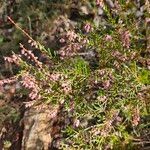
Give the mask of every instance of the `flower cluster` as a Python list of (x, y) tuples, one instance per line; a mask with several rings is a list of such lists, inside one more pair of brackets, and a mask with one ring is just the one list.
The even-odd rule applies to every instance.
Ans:
[(139, 124), (140, 120), (140, 112), (138, 108), (139, 107), (136, 108), (133, 110), (132, 123), (133, 126), (137, 126)]
[(4, 60), (8, 62), (9, 63), (13, 63), (17, 65), (19, 65), (20, 61), (21, 60), (20, 55), (14, 54), (10, 57), (4, 57)]
[(35, 104), (36, 100), (34, 100), (27, 102), (23, 102), (25, 106), (25, 108), (29, 108)]
[(115, 60), (113, 64), (116, 69), (119, 69), (120, 67), (120, 63), (119, 62)]
[(71, 30), (67, 32), (61, 35), (60, 34), (60, 38), (59, 42), (62, 44), (66, 43), (65, 44), (65, 45), (60, 48), (58, 54), (59, 54), (61, 59), (62, 59), (74, 56), (75, 54), (76, 56), (76, 52), (81, 49), (81, 45), (79, 43), (81, 39), (80, 38), (73, 30)]
[(39, 88), (34, 77), (28, 74), (26, 74), (22, 76), (22, 80), (21, 83), (24, 87), (30, 91), (29, 98), (33, 99), (31, 100), (38, 99), (40, 98), (39, 92)]
[(111, 81), (110, 80), (106, 80), (102, 82), (102, 85), (104, 89), (109, 89), (111, 85)]
[(16, 78), (14, 77), (11, 78), (0, 80), (0, 86), (3, 86), (5, 84), (11, 84), (16, 82)]
[(96, 5), (102, 8), (104, 7), (104, 1), (102, 0), (96, 0)]
[(36, 41), (28, 40), (28, 43), (33, 47), (38, 48), (38, 45)]
[(131, 35), (129, 31), (121, 31), (121, 40), (123, 44), (123, 45), (125, 48), (129, 48), (130, 46), (130, 39)]
[(63, 80), (67, 78), (67, 75), (64, 75), (60, 73), (56, 72), (57, 73), (53, 73), (48, 76), (49, 78), (47, 79), (50, 79), (52, 81), (58, 81)]
[(86, 33), (88, 33), (92, 31), (93, 29), (90, 23), (86, 23), (83, 28)]
[(25, 56), (25, 57), (33, 62), (34, 62), (37, 67), (42, 68), (42, 64), (39, 60), (38, 62), (38, 58), (31, 52), (33, 51), (28, 50), (25, 48), (24, 47), (21, 43), (20, 45), (21, 49), (21, 54)]
[(80, 52), (81, 52), (88, 42), (88, 40), (83, 38), (83, 39), (72, 30), (73, 31), (68, 31), (67, 33), (62, 35), (59, 42), (64, 44), (65, 42), (65, 45), (60, 48), (58, 52), (59, 56), (60, 54), (60, 59), (70, 58), (71, 57), (75, 56)]
[(69, 44), (73, 42), (73, 43), (76, 42), (80, 41), (80, 37), (72, 30), (67, 31), (66, 33), (62, 33), (60, 36), (60, 40), (59, 41), (60, 43), (64, 43)]
[(109, 75), (107, 76), (112, 76), (113, 69), (99, 69), (101, 70), (97, 70), (97, 71), (100, 76)]
[(80, 37), (73, 31), (68, 31), (66, 34), (66, 36), (69, 42), (76, 42), (74, 41)]
[(68, 93), (72, 92), (72, 88), (70, 82), (64, 81), (66, 82), (61, 83), (63, 84), (61, 85), (65, 94), (70, 94)]
[(4, 95), (4, 99), (10, 100), (15, 94), (18, 89), (19, 91), (21, 87), (20, 86), (19, 82), (17, 82), (17, 77), (15, 76), (13, 77), (1, 80), (0, 81), (0, 96), (2, 94), (3, 97)]
[[(114, 51), (110, 54), (114, 57), (118, 59), (117, 60), (124, 62), (126, 62), (132, 60), (136, 58), (137, 54), (136, 52), (131, 52), (127, 54), (125, 54), (127, 53), (123, 54), (122, 53), (118, 51)], [(120, 68), (118, 67), (120, 66), (117, 61), (115, 61), (114, 64), (116, 67), (116, 68)]]
[(112, 51), (112, 56), (118, 59), (119, 60), (124, 62), (128, 60), (127, 56), (125, 55), (124, 55), (118, 51), (114, 51), (113, 53)]
[(61, 79), (61, 74), (57, 73), (53, 74), (50, 75), (50, 80), (55, 81), (59, 81), (60, 77)]
[(60, 47), (59, 54), (61, 59), (72, 57), (76, 55), (77, 53), (81, 48), (81, 47), (78, 43), (75, 43), (68, 45), (61, 48)]
[(110, 35), (106, 35), (105, 38), (106, 41), (112, 41), (112, 36)]

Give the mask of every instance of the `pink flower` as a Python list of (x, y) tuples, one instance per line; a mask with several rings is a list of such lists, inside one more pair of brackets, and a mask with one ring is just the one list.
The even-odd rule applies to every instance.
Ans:
[(75, 128), (76, 127), (79, 127), (80, 124), (80, 120), (78, 119), (76, 119), (73, 124)]
[(110, 80), (107, 80), (103, 82), (103, 85), (104, 89), (108, 89), (110, 86), (111, 85)]
[(129, 31), (125, 31), (121, 32), (121, 40), (123, 44), (124, 47), (129, 48), (130, 46), (130, 39), (131, 35)]
[(50, 80), (55, 81), (59, 81), (59, 80), (62, 76), (62, 75), (58, 73), (54, 73), (50, 75)]
[(11, 78), (0, 80), (0, 86), (3, 86), (3, 84), (11, 84), (17, 81), (18, 80), (14, 77)]
[(33, 100), (35, 99), (39, 99), (40, 97), (39, 92), (39, 88), (34, 77), (28, 74), (26, 74), (22, 77), (22, 81), (21, 82), (24, 87), (30, 91), (29, 98)]
[(146, 18), (146, 23), (150, 23), (150, 18)]
[(65, 43), (65, 40), (66, 39), (62, 38), (58, 41), (61, 43)]
[(65, 83), (61, 83), (63, 84), (61, 85), (65, 94), (69, 94), (72, 90), (71, 84), (68, 82), (63, 82)]
[(68, 31), (66, 35), (67, 39), (71, 42), (74, 42), (78, 36), (74, 31)]
[(25, 56), (25, 57), (33, 62), (34, 62), (37, 67), (42, 68), (42, 64), (39, 60), (38, 62), (38, 58), (31, 52), (33, 51), (28, 50), (25, 48), (24, 47), (21, 43), (20, 45), (21, 49), (21, 54)]
[(105, 40), (108, 41), (112, 41), (112, 36), (108, 35), (106, 35)]
[(14, 54), (10, 57), (4, 57), (4, 60), (8, 62), (9, 63), (13, 63), (17, 65), (19, 65), (20, 61), (21, 60), (20, 55)]
[(24, 102), (23, 103), (25, 104), (25, 108), (29, 108), (35, 104), (36, 100), (32, 100), (34, 101)]
[(88, 33), (92, 31), (93, 29), (90, 23), (88, 23), (83, 26), (85, 27), (83, 27), (85, 32)]
[(116, 58), (121, 61), (123, 61), (123, 62), (128, 60), (127, 56), (126, 55), (121, 53), (118, 51), (114, 51), (113, 53), (112, 51), (112, 56)]
[(133, 115), (132, 124), (133, 126), (137, 126), (139, 124), (140, 120), (140, 112), (138, 108), (137, 106), (137, 108), (133, 110)]
[(103, 8), (104, 7), (104, 3), (103, 0), (96, 0), (96, 5), (102, 7)]

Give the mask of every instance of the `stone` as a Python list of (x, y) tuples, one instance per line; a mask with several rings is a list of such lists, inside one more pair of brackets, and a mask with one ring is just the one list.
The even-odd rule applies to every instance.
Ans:
[(112, 0), (105, 0), (107, 4), (110, 8), (114, 8), (114, 4)]
[(56, 118), (58, 110), (58, 107), (50, 107), (46, 105), (42, 104), (42, 106), (34, 106), (29, 109), (25, 111), (23, 119), (24, 128), (23, 132), (22, 145), (22, 150), (48, 150), (49, 146), (51, 145), (52, 139), (51, 135), (53, 123)]
[(100, 15), (100, 16), (104, 14), (104, 10), (100, 7), (98, 7), (98, 15)]
[(139, 11), (137, 11), (135, 15), (136, 15), (137, 19), (138, 18), (143, 16), (143, 12)]

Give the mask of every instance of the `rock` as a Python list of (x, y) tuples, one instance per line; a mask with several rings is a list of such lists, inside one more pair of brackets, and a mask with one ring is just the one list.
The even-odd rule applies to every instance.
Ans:
[(86, 15), (88, 15), (90, 12), (86, 6), (81, 6), (81, 8), (80, 8), (82, 13)]
[(104, 14), (104, 10), (100, 7), (98, 7), (98, 15), (102, 16)]
[(102, 17), (96, 16), (93, 21), (95, 26), (98, 28), (102, 19), (100, 18)]
[(114, 2), (113, 4), (112, 0), (105, 0), (107, 5), (112, 9), (113, 7), (114, 9)]
[(22, 141), (22, 150), (48, 150), (48, 148), (50, 145), (52, 141), (51, 133), (52, 131), (52, 126), (57, 115), (58, 109), (58, 107), (49, 107), (46, 105), (41, 104), (43, 105), (41, 106), (32, 107), (25, 112), (23, 120), (24, 126), (23, 136)]
[(137, 19), (138, 18), (143, 16), (143, 12), (139, 11), (137, 11), (135, 15), (136, 15)]

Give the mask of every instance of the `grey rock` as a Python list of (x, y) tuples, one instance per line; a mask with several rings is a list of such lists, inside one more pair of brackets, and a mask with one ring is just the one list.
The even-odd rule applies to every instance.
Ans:
[(139, 11), (137, 11), (135, 15), (137, 18), (142, 17), (143, 16), (143, 12)]
[(101, 17), (100, 16), (96, 16), (93, 21), (95, 26), (98, 27), (99, 27), (101, 21)]
[(105, 0), (107, 5), (108, 5), (111, 9), (115, 7), (115, 6), (112, 0)]
[(104, 14), (104, 10), (100, 7), (98, 9), (98, 15), (100, 15), (100, 16)]

